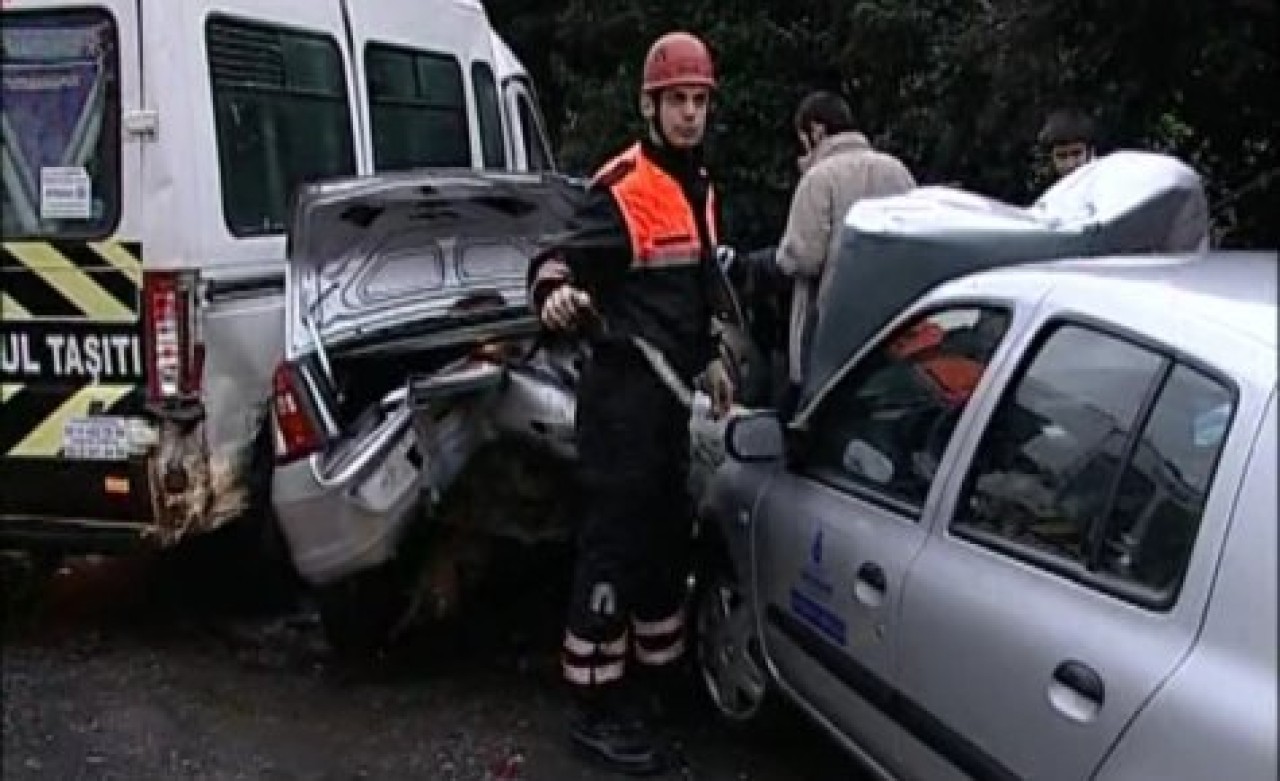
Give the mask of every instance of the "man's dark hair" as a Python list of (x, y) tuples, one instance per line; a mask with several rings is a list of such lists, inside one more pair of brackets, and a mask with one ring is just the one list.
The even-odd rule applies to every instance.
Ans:
[(797, 130), (807, 130), (810, 124), (822, 124), (829, 135), (854, 130), (853, 116), (848, 102), (840, 96), (830, 91), (821, 90), (810, 93), (802, 100), (795, 114), (794, 123)]
[(1048, 145), (1082, 143), (1092, 146), (1096, 143), (1096, 129), (1093, 119), (1079, 109), (1069, 108), (1054, 111), (1047, 118), (1039, 134), (1040, 144)]

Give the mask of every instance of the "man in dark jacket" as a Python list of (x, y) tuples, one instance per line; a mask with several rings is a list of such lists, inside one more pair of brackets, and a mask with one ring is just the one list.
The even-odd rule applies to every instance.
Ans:
[(664, 770), (665, 758), (654, 737), (647, 709), (638, 707), (636, 676), (644, 689), (664, 689), (685, 649), (685, 591), (690, 562), (692, 509), (687, 492), (691, 387), (703, 374), (717, 415), (726, 414), (734, 392), (716, 342), (715, 317), (732, 311), (714, 255), (719, 233), (715, 194), (700, 155), (715, 74), (708, 48), (695, 36), (677, 32), (663, 36), (651, 47), (644, 68), (640, 107), (650, 132), (605, 165), (593, 179), (585, 205), (557, 249), (541, 254), (530, 267), (530, 300), (544, 326), (553, 330), (590, 329), (593, 349), (577, 391), (577, 442), (586, 505), (562, 656), (562, 672), (574, 691), (575, 709), (569, 731), (576, 747), (615, 769), (640, 775)]

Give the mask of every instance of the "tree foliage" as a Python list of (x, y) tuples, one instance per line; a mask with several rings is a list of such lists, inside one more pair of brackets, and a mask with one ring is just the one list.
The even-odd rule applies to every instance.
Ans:
[(1175, 153), (1206, 176), (1220, 244), (1274, 248), (1280, 243), (1280, 67), (1275, 49), (1279, 20), (1272, 0), (877, 0), (489, 0), (486, 5), (494, 24), (535, 76), (562, 166), (572, 172), (587, 173), (640, 131), (636, 91), (644, 52), (657, 34), (685, 28), (705, 37), (716, 54), (722, 79), (707, 148), (725, 199), (729, 239), (741, 247), (775, 242), (784, 222), (798, 151), (790, 120), (798, 100), (814, 87), (834, 88), (850, 98), (861, 126), (877, 145), (900, 156), (923, 183), (951, 182), (1016, 203), (1030, 202), (1048, 181), (1034, 139), (1047, 111), (1068, 102), (1093, 110), (1104, 133), (1104, 148), (1156, 149)]

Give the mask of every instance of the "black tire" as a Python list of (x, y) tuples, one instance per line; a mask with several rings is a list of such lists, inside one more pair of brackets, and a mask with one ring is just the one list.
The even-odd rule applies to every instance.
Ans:
[(345, 661), (358, 662), (372, 659), (387, 651), (392, 640), (392, 634), (410, 608), (412, 597), (399, 568), (393, 563), (357, 573), (315, 589), (315, 597), (324, 634), (335, 655)]
[(246, 511), (213, 531), (191, 536), (162, 554), (162, 576), (167, 583), (173, 583), (181, 594), (173, 595), (184, 605), (188, 600), (205, 609), (263, 615), (282, 613), (296, 609), (303, 585), (294, 567), (287, 543), (272, 510), (271, 491), (274, 456), (269, 427), (264, 419), (253, 441), (250, 460), (245, 476), (248, 498)]
[(720, 721), (733, 729), (752, 733), (769, 728), (778, 716), (780, 697), (772, 687), (758, 642), (745, 643), (736, 652), (750, 655), (759, 669), (764, 684), (763, 691), (756, 706), (734, 714), (713, 687), (708, 670), (717, 665), (709, 656), (713, 651), (704, 635), (710, 623), (706, 614), (715, 598), (713, 592), (728, 587), (737, 591), (738, 599), (742, 598), (740, 582), (723, 542), (715, 531), (704, 527), (699, 538), (696, 576), (689, 611), (693, 642), (693, 674), (703, 700)]

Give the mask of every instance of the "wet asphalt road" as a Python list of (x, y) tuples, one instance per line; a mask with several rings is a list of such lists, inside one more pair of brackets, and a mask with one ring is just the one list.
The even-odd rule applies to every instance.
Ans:
[[(357, 667), (335, 664), (311, 609), (293, 594), (272, 601), (237, 592), (236, 574), (162, 557), (136, 556), (99, 561), (81, 560), (26, 596), (30, 578), (6, 563), (3, 660), (3, 779), (117, 779), (129, 781), (148, 779), (424, 779), (496, 781), (568, 781), (616, 777), (582, 764), (569, 750), (560, 731), (564, 693), (555, 673), (562, 589), (535, 565), (473, 597), (463, 621), (419, 628), (382, 660)], [(679, 742), (683, 763), (665, 777), (733, 781), (810, 781), (860, 778), (855, 768), (823, 737), (793, 714), (784, 713), (766, 728), (742, 734), (717, 723), (706, 710), (694, 710)], [(560, 572), (561, 562), (543, 562)]]

